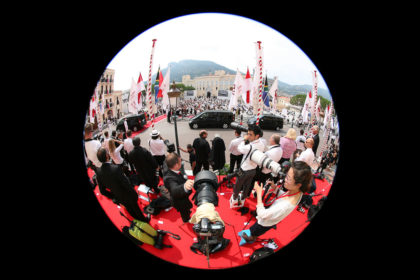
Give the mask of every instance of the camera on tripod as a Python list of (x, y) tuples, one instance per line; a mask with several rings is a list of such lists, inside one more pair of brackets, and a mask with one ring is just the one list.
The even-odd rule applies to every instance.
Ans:
[[(222, 238), (225, 230), (224, 223), (218, 220), (211, 221), (210, 212), (208, 217), (202, 217), (198, 222), (194, 224), (193, 229), (197, 236), (197, 242), (190, 247), (193, 251), (197, 250), (206, 255), (208, 260), (210, 254), (221, 250), (225, 248), (229, 242), (229, 239)], [(195, 175), (194, 187), (196, 192), (193, 198), (194, 202), (197, 206), (197, 211), (199, 211), (201, 207), (205, 207), (209, 204), (213, 204), (212, 209), (218, 205), (218, 197), (216, 192), (219, 186), (217, 177), (212, 171), (204, 170)]]

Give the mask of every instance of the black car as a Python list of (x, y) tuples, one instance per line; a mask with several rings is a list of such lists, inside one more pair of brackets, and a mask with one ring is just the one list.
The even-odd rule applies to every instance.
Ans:
[[(273, 114), (262, 114), (260, 118), (260, 122), (259, 125), (261, 129), (272, 130), (276, 130), (278, 131), (283, 128), (283, 118), (279, 116), (277, 116)], [(255, 125), (257, 119), (257, 115), (248, 120), (248, 126)]]
[(200, 128), (230, 128), (230, 123), (235, 121), (235, 117), (233, 112), (224, 110), (213, 110), (211, 111), (205, 111), (199, 114), (190, 120), (189, 123), (190, 128), (195, 128), (193, 129)]
[(137, 131), (141, 129), (146, 123), (146, 118), (144, 113), (139, 113), (141, 114), (133, 115), (129, 115), (119, 119), (117, 123), (116, 130), (123, 131), (125, 132), (125, 128), (124, 121), (127, 120), (128, 129), (132, 130), (133, 131)]

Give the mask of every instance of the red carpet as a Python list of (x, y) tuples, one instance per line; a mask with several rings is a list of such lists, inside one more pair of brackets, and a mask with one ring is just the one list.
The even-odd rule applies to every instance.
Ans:
[[(176, 240), (166, 235), (164, 239), (164, 244), (172, 245), (172, 248), (157, 249), (144, 243), (141, 247), (148, 252), (164, 260), (181, 266), (204, 269), (209, 269), (206, 257), (205, 255), (198, 255), (191, 251), (190, 247), (196, 240), (196, 236), (192, 229), (192, 224), (187, 223), (183, 225), (180, 215), (174, 208), (170, 208), (165, 211), (161, 211), (157, 216), (153, 216), (149, 224), (155, 228), (168, 231), (180, 235), (181, 239)], [(225, 223), (225, 228), (224, 237), (230, 240), (229, 245), (223, 250), (210, 255), (210, 269), (218, 269), (229, 268), (244, 265), (249, 262), (249, 256), (257, 249), (263, 247), (263, 242), (256, 242), (239, 246), (239, 238), (237, 233), (244, 229), (245, 224), (251, 217), (250, 213), (241, 216), (241, 213), (234, 209), (230, 209), (228, 202), (233, 191), (225, 186), (221, 186), (218, 191), (219, 203), (216, 209)], [(302, 232), (309, 223), (305, 223), (307, 219), (307, 211), (303, 214), (295, 209), (292, 213), (277, 225), (277, 229), (271, 229), (259, 238), (264, 239), (273, 238), (280, 249), (288, 244)], [(128, 226), (129, 222), (119, 214), (120, 210), (128, 217), (130, 217), (123, 207), (120, 208), (107, 198), (100, 194), (97, 186), (94, 191), (100, 204), (114, 225), (121, 231), (124, 226)], [(326, 180), (320, 180), (316, 179), (317, 189), (316, 193), (327, 196), (331, 186)], [(251, 197), (246, 200), (245, 206), (250, 208), (250, 211), (255, 210), (256, 202), (256, 198)], [(144, 200), (139, 198), (139, 204), (142, 210), (148, 203)], [(316, 196), (312, 198), (315, 205), (322, 196)], [(256, 222), (254, 217), (246, 228), (247, 229)], [(93, 177), (93, 171), (89, 169), (88, 172), (89, 177)], [(195, 213), (196, 205), (191, 212)], [(191, 194), (190, 198), (195, 195)]]

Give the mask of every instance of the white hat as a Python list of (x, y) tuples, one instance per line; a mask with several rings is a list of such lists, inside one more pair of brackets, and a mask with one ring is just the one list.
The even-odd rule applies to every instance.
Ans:
[(153, 137), (154, 137), (159, 135), (160, 134), (158, 130), (153, 130), (151, 134), (149, 135)]

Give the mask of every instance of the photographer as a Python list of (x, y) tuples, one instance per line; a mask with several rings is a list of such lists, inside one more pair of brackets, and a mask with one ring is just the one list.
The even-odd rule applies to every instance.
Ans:
[(256, 211), (257, 215), (256, 217), (257, 221), (249, 230), (239, 232), (238, 235), (243, 238), (247, 242), (254, 242), (258, 236), (262, 235), (289, 215), (294, 210), (301, 200), (303, 194), (309, 190), (312, 180), (312, 174), (311, 169), (304, 161), (295, 161), (291, 166), (288, 172), (285, 180), (284, 187), (288, 192), (281, 192), (273, 204), (269, 208), (265, 208), (262, 200), (263, 184), (259, 185), (255, 183), (254, 188), (257, 194), (257, 207)]
[(175, 209), (181, 214), (182, 220), (186, 224), (190, 219), (192, 204), (189, 198), (195, 181), (186, 179), (180, 171), (182, 165), (181, 158), (178, 154), (174, 153), (169, 153), (166, 157), (165, 162), (168, 168), (166, 172), (164, 172), (163, 177), (164, 185), (168, 190), (170, 194), (171, 202)]
[(197, 173), (195, 168), (196, 164), (196, 157), (195, 152), (191, 144), (188, 144), (187, 146), (187, 150), (183, 149), (184, 148), (179, 147), (180, 150), (189, 154), (189, 162), (191, 166), (191, 170), (192, 170), (194, 177)]
[(238, 151), (237, 148), (239, 144), (243, 141), (243, 137), (241, 135), (241, 131), (237, 128), (234, 133), (235, 133), (235, 138), (231, 141), (228, 149), (230, 153), (230, 166), (229, 173), (233, 173), (235, 169), (234, 168), (236, 163), (237, 169), (239, 169), (243, 156), (243, 154)]
[[(252, 181), (256, 173), (257, 164), (252, 161), (249, 157), (250, 151), (257, 149), (263, 153), (265, 147), (260, 138), (263, 134), (259, 126), (253, 126), (248, 128), (248, 133), (244, 136), (244, 140), (238, 146), (238, 151), (244, 155), (245, 155), (242, 161), (238, 172), (238, 176), (235, 185), (233, 189), (233, 194), (230, 199), (230, 208), (243, 206), (244, 200), (250, 193), (252, 186)], [(242, 196), (240, 200), (240, 204), (238, 205), (239, 191), (242, 191)]]
[[(274, 134), (270, 137), (269, 142), (270, 146), (269, 146), (267, 151), (265, 153), (269, 158), (276, 162), (279, 162), (282, 157), (283, 152), (281, 147), (280, 144), (280, 135), (278, 134)], [(264, 184), (266, 180), (270, 178), (271, 170), (265, 167), (261, 169), (259, 168), (258, 167), (259, 173), (257, 177), (257, 181)]]
[(153, 157), (154, 157), (160, 168), (159, 173), (160, 177), (163, 177), (162, 170), (163, 163), (165, 159), (166, 146), (164, 142), (164, 140), (161, 136), (159, 131), (154, 129), (150, 135), (151, 137), (148, 142), (149, 145), (149, 149)]

